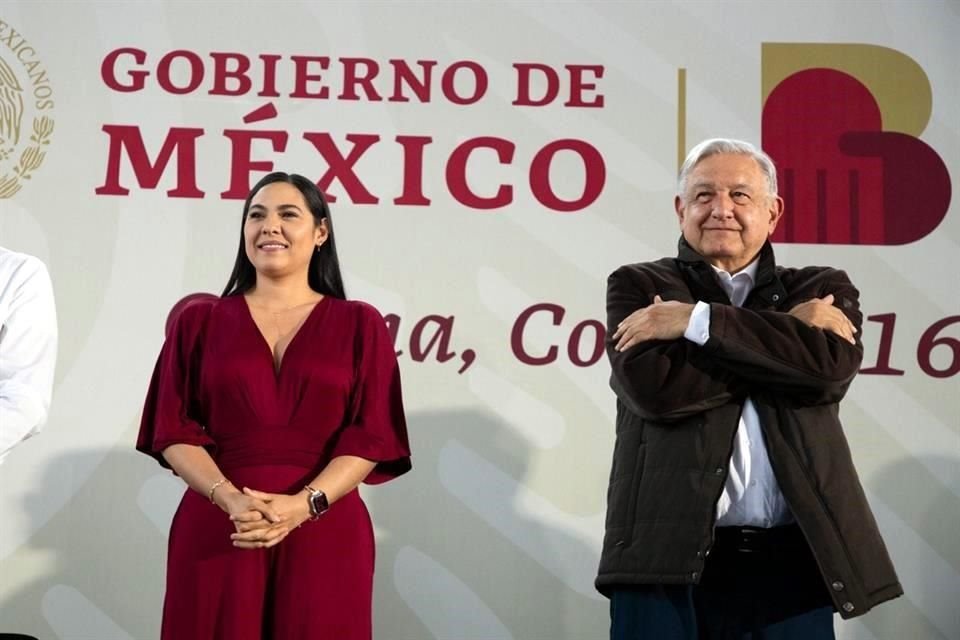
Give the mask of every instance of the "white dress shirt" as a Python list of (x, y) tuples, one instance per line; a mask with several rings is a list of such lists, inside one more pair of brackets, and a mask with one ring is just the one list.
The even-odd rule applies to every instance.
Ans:
[(37, 258), (0, 248), (0, 464), (15, 445), (38, 432), (47, 419), (51, 399), (57, 344), (57, 327), (52, 285), (45, 265)]
[[(744, 403), (736, 433), (725, 486), (716, 506), (716, 526), (753, 526), (767, 528), (792, 523), (794, 519), (774, 475), (763, 438), (760, 422), (754, 405), (749, 396)], [(732, 277), (728, 272), (714, 268), (733, 305), (740, 308), (753, 287), (758, 264), (756, 260)], [(710, 305), (701, 301), (696, 304), (683, 337), (702, 346), (708, 341), (710, 326)]]

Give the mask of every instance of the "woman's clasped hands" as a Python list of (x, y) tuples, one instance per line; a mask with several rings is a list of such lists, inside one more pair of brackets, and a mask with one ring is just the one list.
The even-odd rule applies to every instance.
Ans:
[(293, 495), (268, 493), (246, 488), (241, 491), (231, 487), (232, 491), (223, 495), (219, 501), (221, 507), (229, 516), (235, 527), (235, 532), (230, 536), (235, 547), (249, 549), (270, 548), (280, 543), (289, 533), (311, 517), (308, 501), (302, 491)]

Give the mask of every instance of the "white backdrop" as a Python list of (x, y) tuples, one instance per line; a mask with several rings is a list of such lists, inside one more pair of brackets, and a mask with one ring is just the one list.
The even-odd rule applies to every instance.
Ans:
[[(613, 401), (605, 359), (593, 362), (596, 322), (603, 319), (605, 277), (620, 264), (674, 254), (678, 230), (671, 208), (678, 154), (703, 137), (732, 136), (776, 146), (774, 113), (763, 114), (765, 96), (785, 75), (776, 66), (844, 69), (876, 98), (884, 129), (910, 137), (907, 149), (931, 149), (917, 177), (891, 160), (864, 180), (862, 229), (908, 217), (917, 237), (898, 245), (892, 231), (868, 244), (832, 236), (776, 245), (781, 264), (828, 264), (846, 269), (863, 294), (865, 365), (882, 371), (859, 376), (843, 406), (844, 421), (861, 475), (907, 595), (837, 629), (847, 639), (960, 638), (960, 425), (956, 370), (960, 365), (956, 265), (960, 232), (956, 205), (938, 208), (933, 174), (954, 180), (960, 163), (960, 86), (955, 79), (960, 13), (954, 3), (904, 2), (356, 3), (0, 2), (0, 59), (17, 82), (0, 83), (0, 103), (20, 105), (21, 135), (0, 124), (0, 245), (37, 255), (49, 265), (57, 297), (61, 338), (53, 411), (45, 432), (16, 449), (0, 470), (0, 628), (45, 638), (148, 639), (158, 634), (168, 524), (183, 484), (133, 449), (142, 401), (170, 307), (186, 293), (222, 290), (236, 249), (241, 203), (220, 193), (244, 190), (270, 167), (322, 179), (333, 164), (328, 185), (349, 294), (395, 316), (415, 471), (390, 485), (363, 490), (377, 527), (376, 630), (382, 640), (594, 639), (607, 634), (607, 603), (593, 591), (613, 436)], [(836, 120), (805, 116), (846, 100), (817, 83), (797, 105), (797, 119), (826, 131)], [(776, 160), (799, 168), (804, 157)]]

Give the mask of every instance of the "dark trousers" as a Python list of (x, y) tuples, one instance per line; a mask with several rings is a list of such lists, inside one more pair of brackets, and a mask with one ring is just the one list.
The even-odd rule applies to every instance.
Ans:
[(834, 640), (833, 608), (819, 571), (799, 528), (792, 525), (769, 530), (749, 528), (717, 528), (714, 545), (707, 559), (700, 585), (635, 585), (611, 590), (611, 640)]

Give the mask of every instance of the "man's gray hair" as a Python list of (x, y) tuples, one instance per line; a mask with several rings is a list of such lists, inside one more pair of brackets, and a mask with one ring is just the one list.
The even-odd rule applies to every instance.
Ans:
[(696, 145), (688, 154), (680, 170), (678, 178), (678, 195), (683, 197), (686, 187), (686, 180), (689, 174), (699, 162), (711, 156), (719, 154), (733, 154), (748, 155), (754, 159), (767, 178), (769, 195), (774, 196), (778, 195), (777, 172), (774, 162), (766, 153), (747, 142), (735, 139), (721, 138), (714, 138), (705, 140)]

